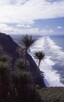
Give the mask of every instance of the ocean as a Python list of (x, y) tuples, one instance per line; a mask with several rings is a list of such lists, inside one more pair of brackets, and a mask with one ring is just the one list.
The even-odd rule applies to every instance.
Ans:
[[(33, 36), (34, 39), (37, 39), (34, 44), (30, 47), (30, 51), (27, 52), (32, 56), (32, 57), (36, 64), (38, 65), (38, 60), (34, 58), (34, 52), (39, 51), (41, 51), (45, 53), (45, 57), (44, 60), (41, 61), (40, 68), (39, 66), (40, 71), (44, 72), (44, 80), (47, 87), (55, 87), (59, 86), (60, 87), (64, 87), (64, 35), (47, 36), (41, 36), (37, 35), (39, 36)], [(20, 38), (20, 35), (15, 35), (11, 37), (15, 40), (14, 41), (18, 43), (18, 39)]]

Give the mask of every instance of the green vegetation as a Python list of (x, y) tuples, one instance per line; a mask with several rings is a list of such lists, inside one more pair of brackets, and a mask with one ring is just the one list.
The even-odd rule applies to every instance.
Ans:
[(0, 62), (0, 102), (7, 102), (4, 100), (7, 100), (7, 98), (9, 90), (9, 68), (8, 63)]
[[(3, 50), (1, 46), (0, 49), (0, 102), (41, 102), (41, 99), (39, 94), (36, 89), (34, 92), (33, 80), (32, 76), (29, 70), (30, 66), (29, 60), (28, 62), (26, 58), (27, 52), (28, 48), (29, 50), (30, 45), (32, 45), (34, 41), (31, 36), (26, 36), (28, 35), (24, 36), (23, 36), (21, 40), (24, 47), (25, 47), (22, 53), (23, 53), (23, 56), (21, 56), (17, 59), (16, 60), (16, 61), (13, 65), (12, 61), (12, 57), (11, 59)], [(14, 68), (15, 68), (15, 70), (11, 69)]]
[[(38, 81), (36, 80), (39, 76), (37, 75), (38, 77), (36, 78), (36, 77), (37, 72), (36, 73), (33, 77), (32, 74), (33, 74), (30, 70), (30, 64), (28, 60), (27, 59), (27, 51), (28, 51), (30, 46), (34, 43), (34, 41), (31, 36), (26, 35), (21, 38), (20, 43), (22, 47), (19, 52), (18, 52), (20, 56), (19, 57), (17, 60), (16, 58), (14, 64), (13, 61), (14, 61), (8, 54), (4, 52), (2, 47), (0, 47), (0, 102), (64, 102), (64, 88), (43, 88), (39, 87), (37, 83), (34, 81)], [(39, 51), (40, 52), (35, 52), (34, 56), (39, 60), (38, 66), (39, 67), (41, 60), (44, 59), (45, 55), (43, 52)], [(37, 71), (40, 71), (39, 70), (37, 67)], [(35, 78), (33, 78), (34, 76)]]
[(27, 55), (27, 51), (29, 48), (34, 42), (35, 40), (31, 37), (33, 36), (24, 35), (26, 36), (24, 36), (19, 40), (21, 41), (19, 41), (21, 46), (24, 47), (25, 51), (25, 57), (24, 55), (25, 61), (25, 69), (26, 67), (26, 61)]
[[(1, 55), (0, 57), (0, 61), (7, 62), (8, 58), (8, 56), (6, 55)], [(9, 59), (10, 59), (10, 58), (9, 57)]]
[(45, 55), (42, 51), (38, 51), (40, 52), (35, 52), (34, 55), (35, 58), (39, 60), (38, 67), (39, 67), (42, 59), (44, 59)]
[(43, 102), (64, 102), (64, 88), (62, 87), (57, 87), (53, 88), (54, 87), (50, 88), (44, 88), (39, 90), (39, 93), (41, 97), (42, 101)]
[(3, 75), (7, 69), (8, 68), (8, 64), (3, 62), (4, 61), (0, 62), (0, 75)]
[(17, 60), (16, 64), (17, 68), (22, 69), (26, 68), (24, 67), (25, 63), (24, 59), (21, 59), (21, 58)]
[(29, 48), (34, 42), (35, 40), (31, 37), (33, 36), (24, 35), (26, 36), (21, 37), (20, 42), (20, 44), (25, 48), (26, 52)]

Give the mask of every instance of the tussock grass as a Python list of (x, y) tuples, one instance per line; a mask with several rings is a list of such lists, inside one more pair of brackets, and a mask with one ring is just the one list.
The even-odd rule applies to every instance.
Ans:
[(53, 87), (49, 88), (44, 88), (39, 90), (40, 95), (42, 100), (42, 102), (64, 102), (64, 88), (63, 87), (59, 87), (51, 88)]

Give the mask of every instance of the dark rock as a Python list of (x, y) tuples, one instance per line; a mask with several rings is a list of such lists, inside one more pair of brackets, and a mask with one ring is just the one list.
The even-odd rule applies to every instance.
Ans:
[(37, 84), (41, 87), (46, 87), (46, 86), (43, 79), (45, 77), (41, 76), (41, 73), (38, 67), (35, 63), (31, 56), (28, 54), (27, 55), (27, 59), (30, 63), (30, 70), (33, 74), (35, 76), (36, 74), (36, 84)]
[(10, 36), (3, 33), (0, 33), (0, 44), (3, 48), (4, 51), (10, 56), (14, 59), (17, 59), (19, 56), (18, 52), (16, 50), (18, 46), (13, 40)]
[[(3, 49), (7, 54), (13, 58), (13, 64), (15, 62), (18, 57), (19, 59), (19, 55), (17, 51), (15, 50), (19, 47), (18, 44), (16, 44), (10, 36), (3, 33), (0, 33), (0, 44), (3, 48)], [(39, 69), (32, 58), (28, 53), (27, 55), (27, 59), (30, 63), (30, 71), (33, 73), (34, 77), (37, 72), (37, 79), (36, 83), (41, 87), (46, 87), (43, 79), (41, 75), (41, 73)]]

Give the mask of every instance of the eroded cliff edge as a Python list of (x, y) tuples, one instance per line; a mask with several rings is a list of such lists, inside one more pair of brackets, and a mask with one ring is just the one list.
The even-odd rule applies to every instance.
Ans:
[[(0, 33), (0, 46), (2, 46), (5, 53), (9, 54), (8, 55), (12, 57), (13, 61), (12, 63), (16, 63), (14, 62), (18, 59), (16, 58), (19, 58), (19, 55), (16, 49), (19, 47), (17, 43), (16, 45), (16, 41), (15, 43), (12, 38), (10, 36), (3, 33)], [(44, 79), (41, 75), (41, 73), (39, 69), (34, 61), (31, 56), (27, 53), (27, 59), (30, 63), (30, 70), (33, 74), (34, 76), (37, 71), (37, 82), (36, 83), (41, 87), (46, 87), (45, 82), (44, 84)], [(14, 67), (13, 66), (13, 68), (14, 68)]]

